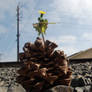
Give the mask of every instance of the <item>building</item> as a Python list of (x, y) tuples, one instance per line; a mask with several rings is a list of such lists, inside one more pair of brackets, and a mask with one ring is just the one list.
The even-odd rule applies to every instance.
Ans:
[(89, 49), (82, 51), (81, 51), (70, 56), (68, 58), (71, 62), (74, 61), (76, 62), (81, 61), (92, 61), (92, 48), (89, 48)]

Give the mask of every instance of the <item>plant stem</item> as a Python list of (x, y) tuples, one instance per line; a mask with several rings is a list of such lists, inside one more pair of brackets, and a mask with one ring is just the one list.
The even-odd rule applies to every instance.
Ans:
[(43, 33), (42, 34), (42, 38), (45, 44), (45, 39)]
[(42, 37), (44, 44), (45, 47), (45, 41), (44, 34), (42, 32)]

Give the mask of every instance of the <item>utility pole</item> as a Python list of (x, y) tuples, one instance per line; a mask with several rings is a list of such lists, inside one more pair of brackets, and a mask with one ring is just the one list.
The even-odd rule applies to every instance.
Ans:
[(18, 4), (17, 7), (17, 62), (19, 62), (19, 35), (20, 37), (19, 32), (19, 20), (20, 22), (19, 17), (20, 13), (19, 10), (20, 8)]

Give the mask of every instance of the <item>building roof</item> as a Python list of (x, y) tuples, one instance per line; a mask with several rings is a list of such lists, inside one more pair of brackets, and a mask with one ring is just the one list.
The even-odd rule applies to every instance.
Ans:
[(82, 51), (79, 52), (72, 55), (67, 58), (72, 59), (92, 59), (92, 48), (89, 48), (89, 49)]

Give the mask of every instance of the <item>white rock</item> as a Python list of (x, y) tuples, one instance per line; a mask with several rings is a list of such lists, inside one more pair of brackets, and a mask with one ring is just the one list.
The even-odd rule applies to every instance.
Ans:
[[(0, 86), (4, 86), (5, 82), (4, 81), (0, 81)], [(0, 92), (1, 92), (1, 91), (0, 90)]]
[(7, 92), (8, 88), (6, 87), (0, 87), (0, 92)]
[(12, 92), (26, 92), (24, 88), (20, 85), (16, 86), (15, 85), (12, 89)]

